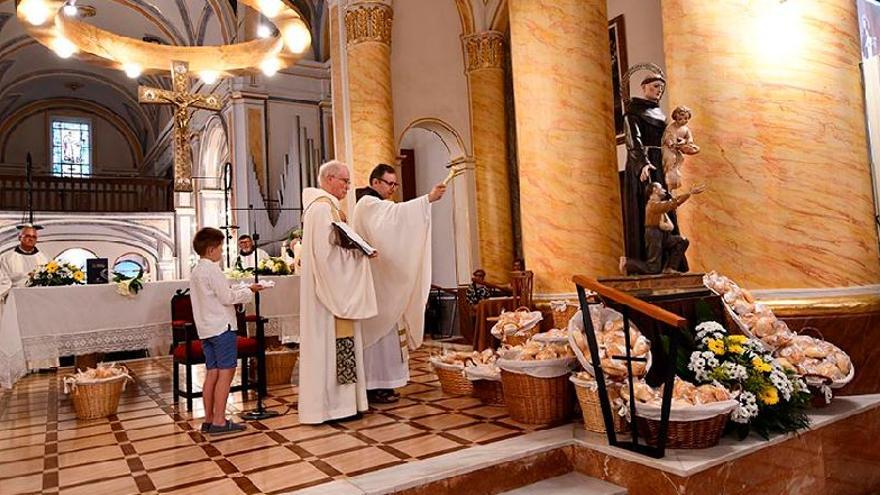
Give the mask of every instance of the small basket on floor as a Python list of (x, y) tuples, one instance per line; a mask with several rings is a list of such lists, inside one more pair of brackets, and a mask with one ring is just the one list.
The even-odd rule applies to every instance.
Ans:
[[(602, 433), (606, 432), (605, 424), (601, 407), (596, 380), (585, 380), (573, 374), (569, 379), (574, 385), (576, 393), (582, 414), (585, 429), (593, 432)], [(607, 383), (607, 388), (612, 408), (614, 431), (620, 433), (629, 431), (629, 425), (623, 417), (617, 413), (615, 405), (620, 396), (620, 383)]]
[(296, 366), (299, 354), (298, 352), (286, 348), (283, 350), (266, 350), (266, 367), (267, 385), (285, 385), (291, 383), (293, 371)]
[(506, 405), (499, 371), (497, 367), (485, 365), (478, 365), (465, 367), (465, 375), (472, 384), (473, 388), (473, 396), (481, 401), (484, 405), (501, 406)]
[(464, 366), (442, 363), (435, 359), (431, 359), (431, 364), (438, 377), (443, 392), (452, 395), (465, 395), (470, 396), (473, 392), (473, 384), (464, 376)]
[[(82, 373), (64, 378), (64, 391), (70, 395), (77, 419), (86, 420), (106, 417), (116, 414), (121, 394), (125, 389), (127, 383), (130, 379), (126, 367), (115, 368), (122, 371), (113, 376), (97, 378), (84, 378)], [(95, 370), (87, 370), (87, 373)]]

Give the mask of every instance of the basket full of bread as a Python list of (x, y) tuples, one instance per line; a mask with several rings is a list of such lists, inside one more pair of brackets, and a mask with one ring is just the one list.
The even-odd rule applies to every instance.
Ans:
[(80, 370), (74, 374), (64, 377), (63, 381), (65, 393), (70, 395), (75, 413), (77, 418), (83, 420), (101, 418), (116, 414), (121, 394), (125, 389), (127, 382), (131, 380), (128, 369), (122, 365), (100, 363), (96, 368), (88, 368), (84, 371)]
[(446, 350), (442, 354), (430, 357), (430, 362), (439, 379), (442, 391), (448, 394), (455, 395), (471, 395), (473, 391), (473, 385), (464, 375), (465, 364), (471, 362), (474, 353), (470, 351), (460, 351)]
[[(608, 380), (624, 380), (627, 375), (626, 361), (618, 358), (626, 355), (626, 336), (624, 332), (624, 323), (622, 314), (614, 309), (592, 305), (590, 309), (591, 321), (595, 332), (601, 366)], [(581, 312), (579, 310), (570, 321), (568, 329), (570, 346), (586, 371), (595, 376)], [(649, 340), (641, 334), (636, 326), (629, 323), (629, 353), (632, 358), (645, 358), (645, 361), (632, 361), (632, 369), (634, 377), (644, 377), (650, 369), (652, 361)]]
[(553, 327), (564, 329), (568, 327), (568, 322), (578, 310), (578, 305), (567, 300), (560, 300), (558, 301), (550, 301), (549, 306), (550, 306), (553, 319)]
[[(571, 374), (570, 380), (574, 385), (586, 430), (605, 434), (606, 429), (601, 407), (598, 389), (598, 384), (593, 376), (584, 371)], [(624, 410), (621, 392), (625, 382), (606, 380), (606, 389), (612, 408), (612, 418), (615, 432), (621, 433), (629, 431), (629, 426), (623, 415)]]
[(502, 350), (497, 364), (501, 371), (503, 391), (511, 418), (521, 423), (546, 425), (562, 423), (568, 419), (572, 410), (572, 397), (568, 375), (577, 363), (574, 354), (569, 345), (547, 344), (528, 340), (525, 344)]
[(498, 320), (491, 330), (492, 335), (502, 341), (502, 343), (512, 346), (523, 344), (537, 332), (539, 328), (539, 324), (543, 318), (541, 311), (531, 311), (525, 307), (521, 307), (514, 311), (503, 312), (498, 316)]
[(464, 372), (467, 379), (471, 381), (473, 388), (473, 396), (477, 398), (483, 403), (489, 405), (503, 406), (505, 403), (501, 378), (501, 370), (496, 364), (498, 356), (493, 349), (487, 349), (481, 352), (474, 352), (470, 363), (465, 367)]
[[(704, 384), (698, 386), (676, 377), (673, 388), (669, 422), (667, 432), (666, 448), (687, 449), (698, 449), (711, 447), (718, 444), (731, 413), (737, 408), (739, 403), (725, 387), (719, 384)], [(663, 385), (656, 390), (640, 379), (633, 384), (633, 392), (636, 402), (636, 422), (639, 433), (649, 445), (657, 445), (659, 436)], [(621, 395), (626, 405), (626, 414), (630, 412), (629, 404), (630, 396), (628, 387), (622, 387)]]
[(768, 306), (759, 302), (747, 291), (728, 278), (713, 271), (704, 276), (704, 284), (721, 297), (729, 317), (745, 335), (759, 340), (783, 366), (803, 376), (806, 382), (818, 400), (814, 400), (814, 404), (829, 403), (832, 396), (831, 390), (843, 387), (854, 378), (855, 368), (849, 356), (843, 350), (831, 343), (826, 341), (818, 331), (809, 327), (802, 329), (799, 334), (791, 330), (785, 322), (777, 318)]

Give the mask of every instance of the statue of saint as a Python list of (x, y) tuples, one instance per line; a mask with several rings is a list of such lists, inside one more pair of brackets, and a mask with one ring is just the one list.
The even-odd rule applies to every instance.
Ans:
[[(625, 123), (627, 158), (622, 189), (623, 203), (625, 254), (628, 259), (645, 260), (647, 256), (644, 236), (645, 228), (645, 207), (649, 196), (648, 187), (652, 182), (658, 182), (665, 190), (666, 182), (662, 167), (661, 139), (666, 128), (666, 116), (660, 107), (659, 103), (666, 86), (665, 78), (658, 72), (653, 72), (641, 81), (643, 97), (632, 97), (626, 104)], [(672, 268), (685, 273), (688, 269), (686, 258), (682, 257), (679, 264)], [(674, 211), (668, 215), (673, 226), (672, 234), (678, 235), (678, 228)]]

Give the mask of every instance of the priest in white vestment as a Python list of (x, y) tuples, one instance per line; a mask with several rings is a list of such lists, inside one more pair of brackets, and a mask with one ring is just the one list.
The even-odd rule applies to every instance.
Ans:
[(239, 251), (237, 256), (233, 263), (233, 267), (239, 269), (252, 269), (256, 267), (254, 260), (254, 251), (256, 251), (257, 264), (262, 261), (270, 257), (266, 251), (260, 248), (256, 247), (252, 237), (247, 234), (242, 234), (238, 239), (238, 243)]
[(364, 358), (368, 393), (371, 401), (385, 403), (397, 401), (396, 394), (393, 389), (405, 386), (409, 379), (409, 372), (407, 348), (414, 350), (422, 344), (424, 332), (424, 316), (431, 283), (431, 203), (442, 198), (446, 188), (444, 184), (437, 184), (429, 194), (401, 203), (389, 201), (398, 186), (395, 169), (388, 164), (379, 164), (371, 173), (369, 187), (358, 189), (353, 223), (356, 231), (383, 255), (371, 261), (372, 272), (379, 312), (377, 316), (363, 322)]
[(19, 245), (12, 250), (0, 255), (0, 299), (4, 299), (12, 287), (25, 287), (30, 275), (36, 268), (49, 262), (49, 260), (36, 246), (38, 238), (37, 229), (31, 226), (24, 226), (18, 234)]
[(300, 293), (300, 346), (298, 418), (301, 424), (315, 424), (352, 417), (368, 409), (363, 362), (363, 347), (360, 321), (377, 315), (376, 301), (368, 258), (361, 251), (344, 247), (331, 222), (346, 220), (337, 202), (346, 196), (350, 182), (350, 174), (346, 165), (336, 160), (320, 166), (319, 175), (321, 189), (307, 188), (303, 190), (303, 232), (302, 267)]

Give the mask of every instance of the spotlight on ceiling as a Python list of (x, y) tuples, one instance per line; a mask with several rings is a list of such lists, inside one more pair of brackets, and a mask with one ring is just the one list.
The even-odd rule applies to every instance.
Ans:
[(142, 72), (142, 68), (139, 64), (133, 63), (125, 63), (122, 68), (128, 78), (134, 79), (138, 78)]
[(270, 27), (266, 23), (261, 23), (257, 28), (256, 34), (260, 38), (267, 38), (273, 35), (273, 31)]
[(273, 57), (265, 60), (260, 64), (260, 69), (262, 70), (263, 74), (269, 77), (273, 76), (277, 73), (280, 68), (280, 62), (277, 58)]
[(63, 12), (67, 17), (72, 17), (77, 16), (78, 10), (75, 4), (77, 0), (70, 0), (63, 8)]
[(63, 37), (59, 36), (52, 40), (51, 45), (51, 49), (60, 57), (65, 59), (70, 57), (77, 52), (77, 47), (72, 42), (67, 39)]
[(27, 22), (35, 26), (44, 24), (50, 18), (50, 11), (44, 0), (24, 0), (20, 6)]
[(309, 46), (311, 42), (311, 35), (305, 24), (300, 20), (296, 20), (285, 27), (283, 33), (283, 39), (288, 48), (294, 53), (299, 54), (303, 53)]
[(219, 72), (211, 70), (204, 70), (199, 73), (200, 79), (205, 83), (210, 85), (216, 83), (219, 78)]
[(282, 4), (281, 0), (258, 0), (258, 5), (261, 12), (269, 18), (273, 18), (277, 16), (280, 12), (282, 8)]

